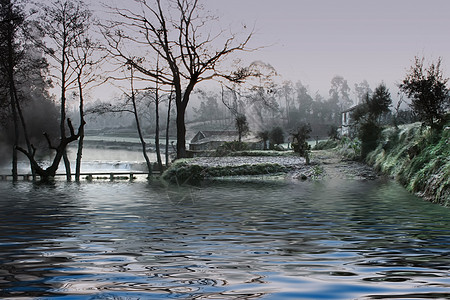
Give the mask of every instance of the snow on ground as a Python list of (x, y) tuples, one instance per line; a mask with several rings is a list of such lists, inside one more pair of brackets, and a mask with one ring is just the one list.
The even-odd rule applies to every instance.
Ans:
[(235, 157), (197, 157), (191, 160), (192, 164), (197, 164), (201, 166), (211, 167), (226, 166), (238, 166), (242, 165), (263, 164), (265, 163), (278, 164), (288, 167), (297, 168), (302, 168), (305, 164), (305, 159), (301, 157), (292, 156), (282, 156), (278, 157), (266, 156), (237, 156)]

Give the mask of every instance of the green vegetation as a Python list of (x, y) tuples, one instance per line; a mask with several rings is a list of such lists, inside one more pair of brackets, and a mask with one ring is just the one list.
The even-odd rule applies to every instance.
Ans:
[(209, 166), (202, 166), (189, 163), (189, 160), (180, 160), (175, 163), (167, 170), (163, 173), (163, 179), (170, 182), (180, 184), (188, 183), (191, 184), (198, 184), (203, 180), (208, 178), (217, 177), (233, 176), (256, 175), (273, 174), (287, 171), (285, 166), (277, 164), (264, 163), (262, 164), (254, 164), (250, 165), (248, 164), (233, 166), (217, 166), (213, 167)]
[(229, 142), (226, 142), (222, 144), (222, 145), (218, 147), (214, 154), (214, 156), (227, 156), (237, 151), (244, 151), (249, 149), (249, 147), (247, 143), (239, 141), (233, 141)]
[(380, 137), (382, 129), (375, 121), (370, 119), (360, 124), (358, 132), (358, 137), (361, 142), (361, 156), (363, 159), (372, 151), (376, 148), (379, 142)]
[(324, 171), (323, 167), (316, 165), (312, 168), (312, 172), (311, 176), (313, 180), (319, 179), (324, 175)]
[(368, 93), (365, 95), (363, 103), (356, 107), (356, 108), (353, 112), (352, 117), (358, 124), (358, 137), (361, 142), (361, 157), (365, 158), (369, 152), (373, 151), (377, 146), (382, 129), (380, 119), (384, 115), (388, 114), (390, 112), (389, 108), (392, 102), (389, 91), (384, 84), (380, 84), (375, 90), (372, 95)]
[(356, 138), (354, 139), (349, 138), (345, 136), (340, 140), (338, 147), (338, 150), (341, 155), (348, 159), (353, 160), (360, 160), (361, 154), (361, 144), (360, 140)]
[(449, 123), (443, 130), (438, 132), (425, 127), (418, 123), (398, 127), (385, 129), (381, 134), (383, 142), (372, 152), (367, 155), (367, 162), (372, 165), (378, 170), (395, 178), (407, 188), (411, 192), (416, 193), (433, 202), (439, 203), (446, 206), (450, 205), (450, 134)]
[(442, 58), (438, 58), (437, 62), (432, 62), (426, 69), (424, 66), (424, 58), (415, 57), (414, 63), (406, 77), (399, 86), (400, 90), (408, 96), (411, 100), (411, 106), (424, 125), (430, 126), (434, 129), (440, 129), (445, 123), (447, 110), (450, 104), (449, 99), (449, 94), (450, 90), (446, 87), (449, 78), (444, 77), (441, 66), (442, 62)]
[(297, 155), (292, 151), (287, 151), (267, 150), (249, 150), (245, 151), (238, 151), (230, 153), (229, 156), (258, 156), (273, 157), (288, 156), (292, 156)]
[(283, 143), (284, 143), (284, 134), (283, 129), (279, 126), (273, 128), (272, 129), (269, 133), (269, 148), (272, 150), (277, 148), (277, 146)]
[(309, 153), (311, 148), (307, 141), (309, 139), (311, 131), (311, 126), (308, 124), (302, 124), (298, 126), (297, 130), (291, 133), (292, 137), (292, 146), (293, 150), (306, 160), (306, 164), (309, 165), (310, 161)]
[(336, 148), (339, 144), (339, 141), (331, 139), (329, 139), (327, 140), (318, 142), (313, 148), (313, 150), (324, 150)]

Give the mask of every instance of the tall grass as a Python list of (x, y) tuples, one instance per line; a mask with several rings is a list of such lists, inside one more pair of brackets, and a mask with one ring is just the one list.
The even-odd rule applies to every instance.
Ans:
[(419, 122), (414, 124), (404, 125), (397, 128), (391, 128), (385, 129), (382, 133), (382, 141), (375, 150), (368, 154), (367, 158), (367, 162), (372, 165), (378, 170), (384, 173), (392, 176), (405, 186), (408, 190), (432, 201), (446, 206), (450, 206), (450, 130), (448, 126), (441, 131), (434, 131), (429, 128), (423, 127)]

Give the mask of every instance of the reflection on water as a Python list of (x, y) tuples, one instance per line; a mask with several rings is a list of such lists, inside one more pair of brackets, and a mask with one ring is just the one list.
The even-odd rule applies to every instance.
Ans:
[(58, 182), (52, 186), (27, 183), (0, 182), (0, 297), (22, 299), (157, 299), (166, 298), (189, 299), (384, 299), (388, 298), (421, 299), (450, 298), (449, 259), (450, 227), (449, 210), (415, 198), (394, 183), (349, 181), (335, 182), (269, 183), (222, 183), (196, 188), (191, 187), (169, 188), (153, 183), (70, 183)]

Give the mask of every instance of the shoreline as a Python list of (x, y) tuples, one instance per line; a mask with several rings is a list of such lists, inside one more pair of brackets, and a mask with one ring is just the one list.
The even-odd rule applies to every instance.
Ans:
[(176, 162), (163, 174), (163, 178), (168, 181), (178, 183), (197, 183), (206, 179), (224, 178), (228, 179), (255, 176), (270, 176), (292, 180), (304, 181), (309, 180), (320, 180), (331, 177), (335, 178), (361, 180), (373, 180), (380, 177), (375, 170), (369, 166), (363, 163), (346, 159), (335, 151), (331, 150), (313, 150), (311, 153), (311, 163), (306, 166), (304, 158), (295, 155), (271, 156), (237, 156), (215, 157), (199, 157), (180, 160)]
[(394, 179), (404, 186), (406, 190), (428, 201), (445, 206), (450, 206), (450, 126), (445, 126), (441, 132), (434, 132), (428, 128), (423, 127), (420, 123), (415, 123), (397, 127), (386, 128), (382, 133), (382, 140), (377, 148), (368, 154), (367, 160), (367, 164), (374, 167), (374, 169)]

